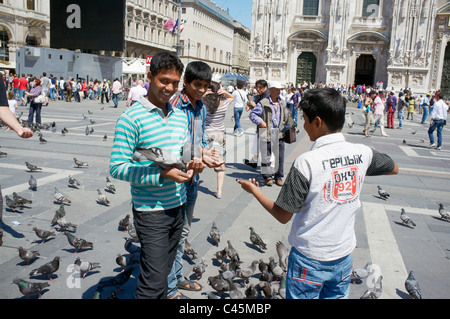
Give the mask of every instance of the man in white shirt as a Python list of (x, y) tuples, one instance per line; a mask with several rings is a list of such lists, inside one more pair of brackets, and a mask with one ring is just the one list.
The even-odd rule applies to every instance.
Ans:
[[(443, 98), (443, 94), (439, 93), (437, 97), (437, 101), (434, 105), (431, 114), (431, 118), (430, 127), (428, 131), (430, 142), (430, 148), (436, 148), (437, 150), (441, 150), (442, 144), (442, 134), (443, 126), (446, 125), (448, 106), (444, 103)], [(436, 146), (434, 138), (434, 132), (437, 128), (437, 137), (438, 141)]]
[(118, 107), (119, 95), (122, 91), (122, 86), (118, 78), (116, 78), (113, 83), (111, 91), (112, 95), (112, 99), (114, 103), (114, 108), (116, 108)]
[(142, 80), (138, 80), (137, 83), (134, 83), (132, 88), (130, 89), (127, 100), (127, 108), (131, 106), (136, 102), (143, 96), (147, 96), (147, 91), (144, 87), (144, 84)]

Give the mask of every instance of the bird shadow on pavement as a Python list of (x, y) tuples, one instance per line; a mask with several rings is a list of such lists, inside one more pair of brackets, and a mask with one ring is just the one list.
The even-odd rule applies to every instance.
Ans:
[(244, 241), (244, 244), (248, 247), (255, 250), (256, 251), (261, 252), (259, 253), (264, 253), (266, 252), (258, 247), (259, 246), (254, 245), (251, 243)]
[(396, 289), (396, 294), (403, 299), (411, 299), (408, 293), (405, 292), (397, 288)]
[(380, 196), (373, 195), (374, 198), (375, 196), (375, 198), (383, 200), (383, 201), (387, 201), (387, 199)]
[(412, 229), (414, 229), (414, 227), (407, 225), (406, 225), (403, 223), (396, 221), (393, 222), (396, 223), (398, 225)]
[(11, 227), (3, 223), (2, 226), (3, 231), (9, 233), (12, 237), (17, 238), (24, 238), (25, 236), (21, 233), (18, 232)]

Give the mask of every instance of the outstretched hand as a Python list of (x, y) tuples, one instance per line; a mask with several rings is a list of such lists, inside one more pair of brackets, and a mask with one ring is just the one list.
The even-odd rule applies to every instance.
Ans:
[(242, 179), (236, 179), (236, 181), (240, 184), (243, 189), (249, 193), (253, 194), (254, 191), (259, 189), (259, 184), (256, 180), (256, 179), (253, 178), (246, 181)]

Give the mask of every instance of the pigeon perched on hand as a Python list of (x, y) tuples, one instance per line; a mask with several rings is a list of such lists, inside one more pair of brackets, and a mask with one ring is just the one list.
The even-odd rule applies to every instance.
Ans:
[(42, 171), (42, 168), (39, 167), (35, 165), (28, 163), (30, 162), (25, 162), (26, 165), (30, 172)]
[(401, 209), (401, 214), (400, 216), (402, 223), (408, 226), (412, 226), (415, 227), (416, 225), (410, 218), (406, 213), (404, 208)]
[(54, 190), (54, 197), (57, 203), (63, 204), (67, 203), (71, 203), (71, 200), (69, 199), (64, 195), (55, 187)]
[(215, 223), (214, 221), (210, 230), (210, 236), (211, 238), (217, 245), (218, 246), (220, 242), (220, 236), (221, 238), (220, 232), (218, 228)]
[(110, 204), (110, 202), (107, 198), (106, 195), (103, 194), (100, 190), (101, 189), (97, 189), (98, 196), (97, 197), (97, 201), (99, 204), (108, 205)]
[(410, 272), (405, 282), (405, 287), (407, 291), (411, 298), (416, 299), (422, 299), (421, 292), (419, 285), (416, 279), (415, 279), (413, 271), (410, 271)]
[(41, 297), (41, 293), (45, 288), (50, 286), (51, 285), (47, 282), (29, 282), (25, 280), (19, 278), (15, 278), (12, 283), (16, 284), (23, 295), (27, 297), (30, 297), (38, 295), (38, 299), (39, 298)]
[(85, 239), (79, 238), (72, 234), (68, 232), (64, 232), (63, 234), (67, 236), (68, 241), (71, 246), (75, 248), (75, 252), (72, 254), (76, 254), (78, 251), (79, 250), (87, 248), (93, 248), (93, 243), (91, 242), (86, 241)]
[(383, 189), (379, 186), (377, 186), (378, 188), (378, 192), (379, 196), (383, 199), (388, 199), (390, 196), (390, 194), (389, 194)]
[(31, 276), (35, 276), (41, 274), (47, 276), (51, 281), (55, 281), (51, 277), (52, 274), (56, 272), (59, 268), (60, 264), (60, 257), (56, 255), (53, 260), (43, 265), (38, 268), (31, 271), (29, 275)]
[(89, 166), (88, 163), (83, 162), (78, 160), (78, 159), (74, 157), (74, 159), (73, 157), (76, 166), (79, 167), (87, 167)]
[(50, 237), (55, 236), (55, 232), (51, 231), (41, 230), (43, 229), (38, 229), (37, 227), (33, 227), (33, 229), (38, 237), (43, 240), (42, 241), (40, 245), (41, 245)]
[(40, 256), (39, 252), (37, 251), (33, 251), (24, 249), (23, 247), (19, 247), (18, 249), (19, 253), (19, 257), (28, 265), (31, 260)]
[(75, 270), (79, 271), (82, 278), (85, 278), (86, 274), (91, 271), (98, 268), (101, 268), (100, 263), (96, 262), (93, 262), (83, 261), (79, 258), (81, 257), (77, 257), (74, 263), (74, 266)]
[(253, 246), (256, 246), (263, 250), (267, 250), (267, 249), (266, 245), (262, 239), (255, 231), (253, 227), (250, 227), (250, 241), (252, 242)]
[(445, 210), (442, 203), (441, 204), (440, 202), (438, 211), (441, 217), (441, 219), (446, 220), (444, 221), (450, 222), (450, 214), (447, 212)]

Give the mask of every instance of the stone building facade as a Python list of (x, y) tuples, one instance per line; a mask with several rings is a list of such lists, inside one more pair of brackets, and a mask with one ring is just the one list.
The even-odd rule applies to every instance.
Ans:
[(386, 88), (398, 90), (407, 87), (418, 93), (441, 89), (448, 92), (450, 81), (449, 71), (450, 67), (450, 1), (445, 0), (254, 0), (253, 5), (252, 34), (250, 52), (250, 76), (252, 83), (258, 79), (275, 80), (295, 84), (305, 81), (347, 85), (356, 84), (376, 85), (381, 84)]

